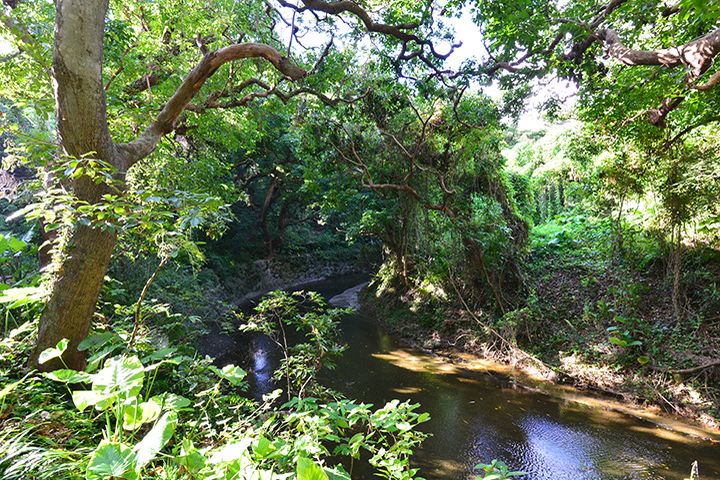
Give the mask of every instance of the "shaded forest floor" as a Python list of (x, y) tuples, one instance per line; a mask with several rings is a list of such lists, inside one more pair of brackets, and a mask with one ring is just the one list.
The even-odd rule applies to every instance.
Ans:
[(701, 247), (685, 250), (681, 292), (681, 317), (677, 319), (672, 300), (672, 285), (667, 271), (666, 254), (648, 235), (635, 231), (626, 232), (621, 255), (613, 247), (613, 232), (609, 223), (581, 217), (566, 217), (537, 227), (532, 231), (524, 299), (512, 310), (502, 314), (467, 307), (467, 303), (442, 301), (443, 292), (438, 289), (412, 288), (403, 292), (378, 279), (365, 297), (366, 306), (375, 310), (376, 316), (401, 338), (415, 346), (435, 352), (467, 352), (485, 358), (509, 364), (546, 379), (608, 394), (634, 404), (657, 407), (663, 411), (695, 419), (712, 429), (720, 426), (720, 351), (720, 252)]

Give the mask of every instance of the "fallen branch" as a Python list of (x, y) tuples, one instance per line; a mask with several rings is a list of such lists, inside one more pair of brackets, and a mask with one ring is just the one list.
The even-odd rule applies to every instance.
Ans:
[(670, 370), (670, 373), (679, 374), (687, 374), (692, 373), (714, 367), (720, 366), (720, 359), (713, 361), (699, 366), (681, 369)]

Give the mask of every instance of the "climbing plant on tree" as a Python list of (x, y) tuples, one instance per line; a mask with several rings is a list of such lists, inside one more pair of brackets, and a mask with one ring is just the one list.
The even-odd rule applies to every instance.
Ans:
[[(423, 86), (425, 94), (435, 93), (425, 101), (412, 89), (398, 85), (369, 93), (360, 101), (344, 109), (330, 112), (331, 119), (320, 116), (309, 130), (304, 143), (314, 149), (310, 155), (338, 164), (352, 172), (362, 188), (376, 196), (378, 201), (366, 204), (363, 218), (367, 229), (382, 240), (390, 255), (390, 263), (403, 284), (409, 287), (412, 277), (428, 276), (447, 280), (450, 270), (463, 271), (477, 292), (485, 292), (500, 310), (506, 307), (512, 292), (522, 284), (517, 262), (527, 235), (526, 226), (516, 213), (516, 208), (509, 196), (500, 150), (502, 137), (497, 108), (487, 97), (455, 94), (454, 99), (446, 100), (447, 91), (438, 84)], [(330, 120), (335, 127), (327, 132), (321, 127)], [(373, 79), (378, 84), (384, 84), (383, 79)]]

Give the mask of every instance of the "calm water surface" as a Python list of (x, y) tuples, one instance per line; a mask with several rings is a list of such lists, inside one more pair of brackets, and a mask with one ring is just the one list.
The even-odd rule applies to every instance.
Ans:
[[(348, 348), (332, 375), (328, 375), (325, 383), (352, 398), (380, 406), (394, 398), (422, 403), (422, 410), (431, 413), (431, 420), (422, 428), (432, 435), (417, 452), (415, 462), (424, 477), (431, 479), (472, 479), (473, 465), (496, 458), (501, 459), (514, 469), (527, 471), (529, 480), (681, 480), (689, 476), (691, 462), (698, 459), (702, 480), (720, 480), (720, 444), (694, 439), (657, 427), (653, 424), (627, 415), (592, 407), (519, 388), (512, 379), (501, 375), (465, 370), (439, 360), (435, 357), (402, 347), (371, 319), (359, 313), (342, 321), (343, 336)], [(239, 336), (234, 339), (234, 346), (218, 358), (219, 363), (237, 363), (248, 369), (252, 390), (257, 397), (275, 388), (270, 377), (277, 360), (273, 346), (267, 338)], [(329, 298), (363, 281), (362, 277), (350, 276), (303, 286), (304, 290), (316, 290)], [(369, 473), (361, 473), (353, 478), (372, 478)]]

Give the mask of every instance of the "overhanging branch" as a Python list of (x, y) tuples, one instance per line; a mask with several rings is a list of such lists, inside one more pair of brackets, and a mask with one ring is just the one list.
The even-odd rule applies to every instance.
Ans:
[(201, 61), (186, 77), (155, 119), (138, 138), (131, 142), (117, 145), (121, 171), (125, 171), (136, 162), (150, 154), (156, 147), (160, 139), (173, 130), (176, 120), (196, 95), (207, 80), (224, 64), (232, 61), (249, 58), (262, 58), (268, 61), (281, 73), (293, 81), (306, 77), (306, 71), (296, 65), (289, 59), (283, 56), (275, 49), (265, 44), (249, 43), (228, 46), (205, 55)]

